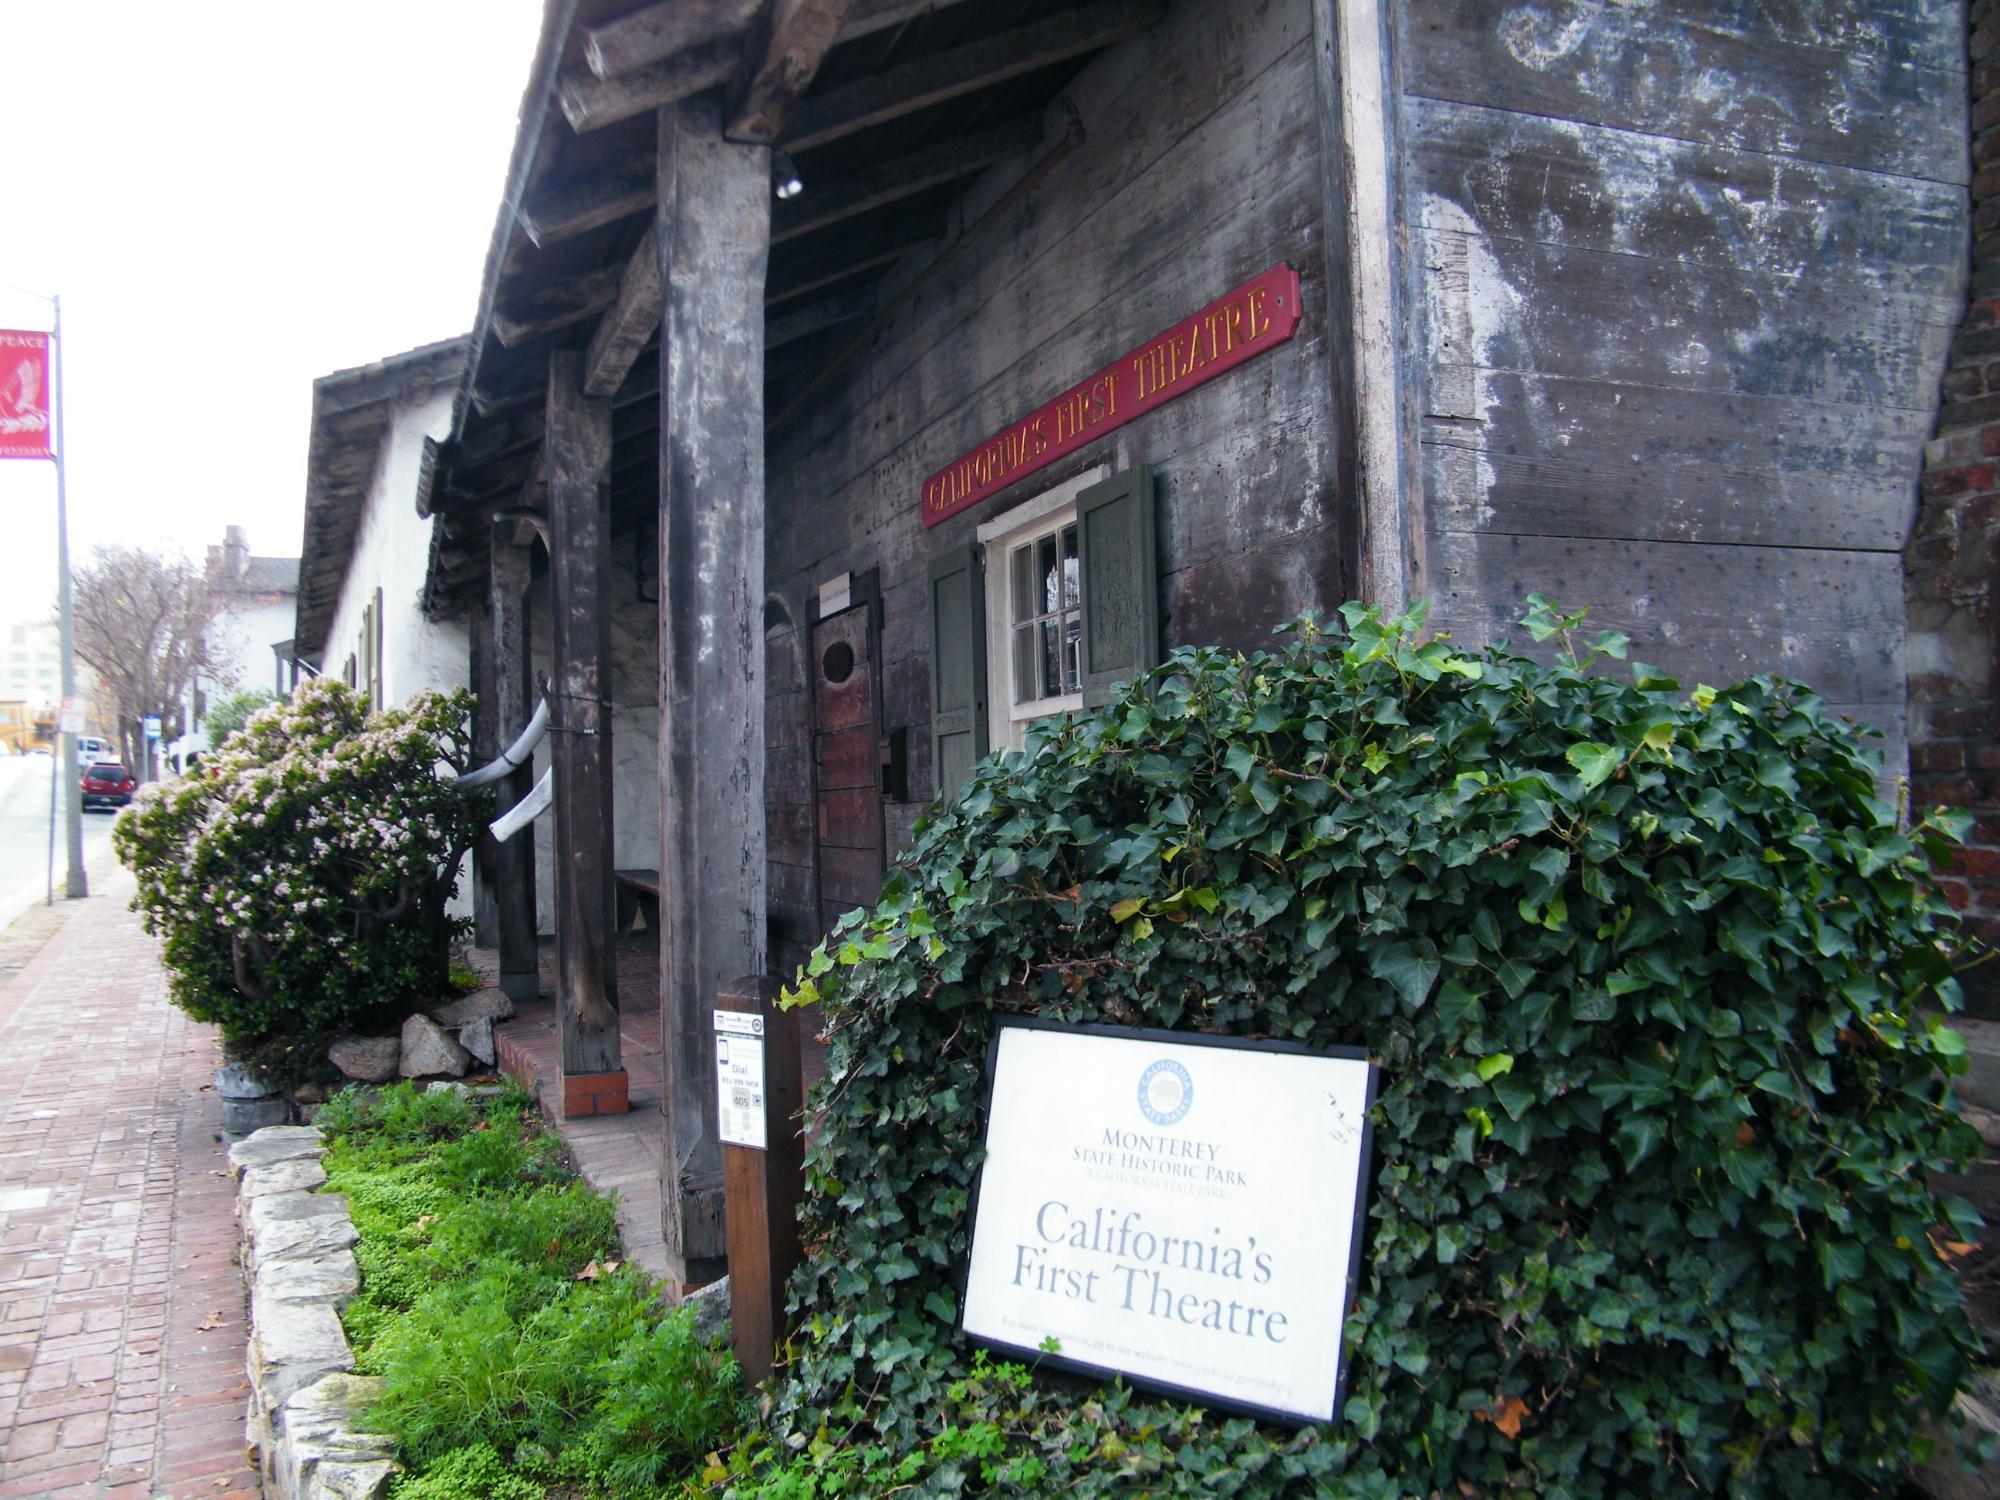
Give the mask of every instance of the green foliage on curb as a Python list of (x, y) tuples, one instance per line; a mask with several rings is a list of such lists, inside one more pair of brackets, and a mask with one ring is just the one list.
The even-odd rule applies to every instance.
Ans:
[[(1577, 622), (1537, 600), (1525, 624), (1554, 662), (1421, 640), (1421, 609), (1392, 622), (1350, 605), (1340, 634), (1301, 620), (1271, 655), (1183, 649), (1100, 716), (1055, 722), (1022, 753), (994, 757), (925, 825), (873, 912), (847, 917), (799, 980), (833, 1045), (804, 1213), (808, 1258), (793, 1285), (802, 1328), (766, 1451), (738, 1459), (739, 1495), (863, 1495), (910, 1483), (917, 1493), (1618, 1497), (1672, 1491), (1812, 1497), (1893, 1490), (1923, 1416), (1946, 1408), (1977, 1348), (1938, 1242), (1974, 1238), (1970, 1207), (1932, 1194), (1926, 1173), (1960, 1166), (1975, 1143), (1949, 1093), (1964, 1044), (1923, 1008), (1958, 1003), (1947, 957), (1948, 914), (1928, 875), (1956, 830), (1940, 816), (1901, 831), (1861, 740), (1805, 687), (1768, 677), (1691, 693), (1643, 666), (1622, 681), (1587, 670), (1623, 638), (1572, 650)], [(1341, 1421), (1293, 1433), (1104, 1387), (968, 1362), (954, 1339), (955, 1283), (980, 1147), (981, 1066), (996, 1012), (1366, 1047), (1383, 1066), (1371, 1232), (1347, 1349), (1354, 1376)]]
[(471, 699), (465, 694), (419, 696), (408, 708), (369, 712), (366, 699), (333, 678), (321, 677), (300, 687), (290, 700), (262, 710), (189, 776), (147, 788), (112, 833), (117, 854), (139, 880), (135, 907), (148, 931), (163, 938), (173, 997), (192, 1017), (218, 1024), (233, 1043), (250, 1044), (275, 1036), (308, 1036), (397, 1018), (448, 990), (449, 941), (457, 928), (446, 913), (462, 856), (476, 835), (491, 799), (461, 794), (438, 770), (441, 762), (464, 767)]
[(693, 1479), (736, 1426), (737, 1371), (727, 1352), (697, 1343), (688, 1313), (666, 1313), (648, 1277), (620, 1263), (613, 1204), (566, 1171), (555, 1138), (531, 1129), (532, 1098), (520, 1090), (474, 1107), (454, 1090), (418, 1091), (404, 1083), (373, 1097), (349, 1089), (328, 1102), (318, 1120), (329, 1136), (327, 1190), (347, 1195), (358, 1233), (362, 1291), (342, 1314), (360, 1371), (385, 1379), (368, 1425), (396, 1437), (416, 1474), (398, 1484), (396, 1500), (537, 1500), (552, 1487), (611, 1500), (698, 1493)]

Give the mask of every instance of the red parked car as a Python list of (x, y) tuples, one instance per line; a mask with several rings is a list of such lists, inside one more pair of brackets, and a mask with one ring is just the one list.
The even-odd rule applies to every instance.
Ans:
[(96, 762), (85, 772), (82, 782), (82, 807), (86, 812), (96, 806), (115, 808), (130, 804), (137, 783), (122, 764), (113, 762)]

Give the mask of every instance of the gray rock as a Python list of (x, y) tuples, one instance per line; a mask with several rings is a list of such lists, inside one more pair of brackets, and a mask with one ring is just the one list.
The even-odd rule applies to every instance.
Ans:
[(463, 1025), (457, 1032), (457, 1041), (478, 1061), (490, 1067), (497, 1060), (493, 1031), (494, 1021), (487, 1017), (480, 1017)]
[(291, 1396), (273, 1417), (274, 1448), (272, 1470), (277, 1494), (302, 1500), (314, 1492), (312, 1485), (317, 1474), (330, 1465), (379, 1463), (394, 1460), (396, 1442), (388, 1436), (354, 1430), (358, 1414), (379, 1389), (380, 1381), (342, 1371), (328, 1374)]
[(239, 1199), (254, 1199), (276, 1194), (285, 1194), (309, 1191), (323, 1185), (328, 1178), (318, 1156), (245, 1167), (239, 1182)]
[(222, 1130), (226, 1135), (244, 1136), (268, 1127), (286, 1124), (291, 1119), (290, 1103), (280, 1095), (268, 1098), (248, 1099), (223, 1098), (222, 1103)]
[(505, 992), (496, 987), (481, 989), (445, 1005), (432, 1008), (427, 1012), (442, 1028), (453, 1029), (481, 1019), (493, 1021), (506, 1020), (514, 1015), (514, 1004)]
[(282, 1302), (259, 1288), (251, 1296), (251, 1331), (247, 1356), (248, 1374), (270, 1403), (280, 1404), (325, 1374), (351, 1369), (352, 1354), (336, 1312), (332, 1305)]
[(254, 1199), (248, 1204), (245, 1267), (253, 1273), (278, 1261), (314, 1261), (348, 1250), (358, 1238), (343, 1196), (301, 1192)]
[(358, 1263), (350, 1250), (340, 1249), (308, 1259), (278, 1260), (265, 1263), (259, 1270), (257, 1285), (264, 1292), (281, 1302), (324, 1302), (342, 1310), (359, 1290)]
[(309, 1485), (306, 1500), (385, 1500), (391, 1491), (395, 1477), (402, 1472), (400, 1464), (384, 1459), (360, 1463), (335, 1461), (323, 1462), (318, 1466)]
[[(1915, 1489), (1935, 1500), (2000, 1500), (2000, 1459), (1981, 1467), (1970, 1467), (1952, 1435), (1938, 1424), (1927, 1428), (1936, 1445), (1929, 1459), (1914, 1470), (1911, 1476)], [(2000, 1435), (2000, 1380), (1992, 1370), (1976, 1376), (1972, 1389), (1959, 1395), (1955, 1404), (1966, 1423), (1964, 1436), (1968, 1441)]]
[(218, 1093), (226, 1100), (255, 1100), (278, 1092), (278, 1085), (264, 1074), (241, 1063), (230, 1063), (217, 1070), (215, 1077), (215, 1086)]
[(328, 1048), (328, 1058), (345, 1077), (362, 1082), (384, 1082), (394, 1077), (398, 1067), (400, 1044), (396, 1037), (358, 1037), (343, 1038)]
[(399, 1070), (404, 1077), (412, 1078), (436, 1075), (461, 1076), (468, 1070), (470, 1055), (434, 1021), (423, 1015), (413, 1015), (405, 1022), (402, 1031)]
[(233, 1175), (239, 1181), (247, 1168), (300, 1159), (317, 1159), (323, 1149), (321, 1134), (317, 1129), (305, 1126), (275, 1126), (260, 1129), (246, 1139), (231, 1146), (228, 1155)]
[(701, 1288), (683, 1299), (682, 1306), (693, 1312), (693, 1331), (697, 1341), (704, 1343), (730, 1338), (730, 1279), (726, 1277)]

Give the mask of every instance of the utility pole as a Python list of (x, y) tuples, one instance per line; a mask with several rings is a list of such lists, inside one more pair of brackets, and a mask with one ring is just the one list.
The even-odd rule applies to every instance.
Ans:
[(67, 898), (80, 899), (89, 895), (83, 857), (80, 774), (76, 750), (81, 709), (78, 703), (73, 611), (73, 591), (68, 542), (66, 498), (66, 445), (62, 428), (68, 395), (63, 377), (63, 344), (60, 296), (55, 295), (53, 332), (55, 379), (52, 394), (56, 444), (60, 653), (63, 708), (56, 773), (64, 789), (62, 798), (67, 852)]

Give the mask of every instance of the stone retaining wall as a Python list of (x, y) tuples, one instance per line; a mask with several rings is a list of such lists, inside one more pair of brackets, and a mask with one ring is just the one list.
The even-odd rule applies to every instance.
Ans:
[(250, 1305), (246, 1442), (272, 1500), (383, 1500), (399, 1470), (392, 1438), (359, 1430), (359, 1413), (373, 1400), (379, 1381), (358, 1375), (338, 1314), (359, 1288), (359, 1271), (352, 1249), (357, 1235), (344, 1197), (313, 1191), (326, 1182), (321, 1133), (311, 1126), (271, 1126), (256, 1131), (229, 1151), (242, 1237), (241, 1259)]

